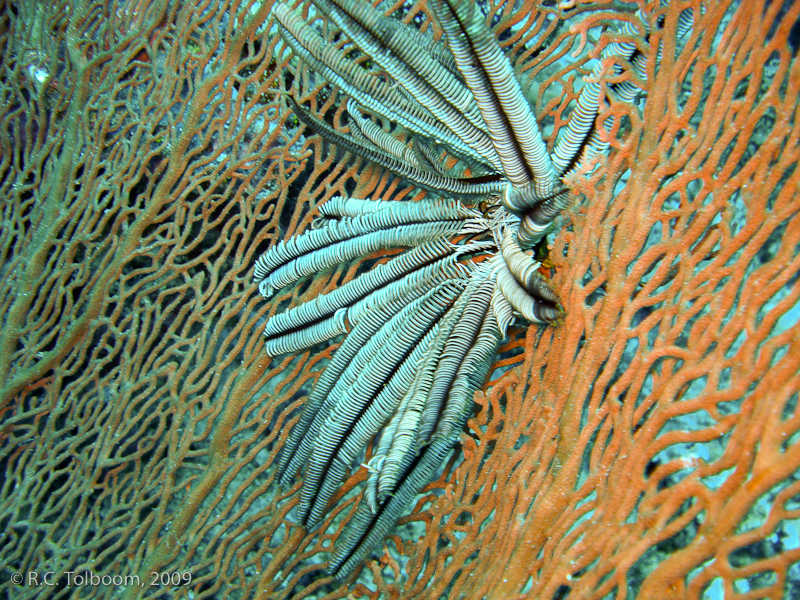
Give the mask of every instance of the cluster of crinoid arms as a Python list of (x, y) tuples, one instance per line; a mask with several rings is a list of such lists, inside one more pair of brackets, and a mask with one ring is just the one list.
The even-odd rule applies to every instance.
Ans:
[[(328, 43), (298, 12), (281, 3), (273, 9), (283, 38), (301, 62), (346, 95), (347, 133), (331, 125), (291, 98), (287, 99), (298, 118), (315, 133), (430, 193), (422, 202), (335, 197), (320, 207), (322, 226), (282, 242), (258, 258), (254, 274), (265, 297), (299, 279), (383, 249), (402, 248), (407, 250), (326, 294), (272, 317), (266, 324), (266, 352), (273, 356), (297, 351), (346, 334), (314, 388), (282, 451), (278, 477), (286, 484), (302, 469), (303, 483), (295, 518), (310, 529), (322, 521), (332, 497), (372, 439), (379, 435), (368, 464), (369, 476), (360, 506), (334, 549), (328, 570), (341, 577), (355, 569), (371, 549), (378, 545), (446, 458), (469, 416), (474, 392), (482, 386), (507, 329), (517, 318), (540, 325), (556, 322), (564, 312), (530, 251), (548, 232), (569, 197), (563, 178), (605, 147), (595, 125), (599, 105), (601, 60), (593, 80), (584, 85), (568, 121), (549, 152), (513, 69), (474, 2), (432, 0), (428, 3), (446, 39), (441, 42), (357, 0), (313, 0), (313, 7), (376, 65), (368, 69), (339, 44)], [(644, 78), (644, 59), (633, 42), (609, 44), (603, 56), (628, 60)], [(619, 98), (632, 99), (641, 91), (628, 82), (611, 86)], [(627, 22), (620, 27), (627, 36), (645, 38), (648, 32)], [(378, 119), (403, 132), (402, 139), (379, 126)]]

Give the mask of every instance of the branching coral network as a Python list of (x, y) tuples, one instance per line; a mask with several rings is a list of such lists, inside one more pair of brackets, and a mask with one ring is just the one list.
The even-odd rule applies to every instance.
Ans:
[[(799, 278), (800, 130), (797, 3), (777, 1), (559, 2), (532, 0), (478, 3), (479, 20), (511, 70), (552, 158), (591, 84), (597, 84), (597, 114), (588, 120), (600, 152), (554, 185), (569, 189), (551, 234), (529, 251), (562, 310), (558, 326), (531, 325), (516, 316), (482, 382), (470, 382), (469, 416), (451, 439), (458, 441), (381, 542), (341, 581), (326, 572), (353, 523), (381, 441), (368, 443), (362, 460), (336, 487), (312, 530), (298, 523), (305, 475), (277, 476), (302, 412), (347, 342), (336, 338), (281, 355), (263, 328), (369, 275), (377, 279), (420, 249), (370, 251), (305, 276), (261, 299), (252, 280), (254, 263), (272, 247), (326, 232), (362, 199), (454, 213), (450, 243), (488, 243), (485, 253), (503, 256), (489, 222), (515, 234), (527, 209), (500, 220), (502, 199), (437, 192), (423, 171), (461, 181), (486, 176), (491, 187), (510, 181), (503, 162), (458, 145), (461, 137), (426, 136), (378, 109), (315, 66), (297, 69), (299, 53), (280, 37), (273, 2), (7, 2), (0, 12), (0, 208), (0, 387), (0, 545), (3, 595), (40, 598), (44, 588), (14, 585), (13, 572), (93, 573), (109, 585), (47, 588), (52, 598), (240, 597), (245, 598), (788, 598), (798, 595), (800, 548)], [(375, 6), (386, 32), (400, 31), (460, 73), (433, 5), (423, 1)], [(358, 51), (334, 20), (307, 4), (286, 7), (328, 48), (416, 107), (371, 53)], [(485, 261), (477, 249), (455, 259), (474, 275)], [(379, 146), (383, 163), (358, 151)], [(637, 48), (630, 56), (613, 49), (629, 42)]]

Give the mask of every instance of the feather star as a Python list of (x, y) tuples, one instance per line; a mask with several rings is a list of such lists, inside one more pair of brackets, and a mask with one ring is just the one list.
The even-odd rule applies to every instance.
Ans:
[[(569, 199), (565, 178), (607, 147), (595, 126), (601, 90), (602, 60), (584, 87), (551, 153), (547, 149), (534, 115), (510, 64), (474, 2), (431, 0), (429, 4), (444, 34), (446, 45), (364, 3), (350, 0), (313, 0), (313, 5), (383, 71), (382, 78), (350, 58), (346, 51), (328, 42), (289, 5), (278, 3), (273, 10), (282, 36), (299, 60), (346, 95), (349, 134), (335, 128), (290, 97), (288, 101), (300, 121), (324, 138), (428, 192), (430, 198), (415, 202), (335, 197), (320, 207), (322, 226), (275, 245), (256, 261), (255, 278), (264, 297), (302, 278), (383, 249), (404, 247), (405, 251), (326, 294), (272, 317), (266, 324), (266, 352), (272, 356), (295, 352), (344, 334), (344, 340), (319, 378), (281, 453), (278, 476), (285, 485), (302, 469), (303, 481), (295, 518), (309, 529), (322, 522), (332, 498), (370, 441), (379, 436), (367, 466), (369, 475), (359, 507), (335, 547), (327, 569), (339, 578), (351, 573), (382, 540), (448, 456), (471, 413), (472, 395), (483, 385), (507, 329), (517, 318), (543, 326), (559, 321), (564, 311), (529, 250), (542, 240)], [(644, 57), (632, 42), (609, 44), (602, 57), (628, 60), (644, 79)], [(628, 81), (607, 86), (622, 100), (632, 101), (642, 91)], [(376, 117), (393, 123), (407, 133), (405, 142), (381, 129)], [(639, 30), (626, 21), (621, 32), (632, 38), (648, 35), (644, 19)], [(450, 170), (442, 166), (445, 151), (458, 165)]]

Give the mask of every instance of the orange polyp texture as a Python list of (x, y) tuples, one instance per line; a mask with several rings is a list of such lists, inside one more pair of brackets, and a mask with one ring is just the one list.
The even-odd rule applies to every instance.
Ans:
[[(264, 29), (271, 3), (244, 2), (228, 20), (223, 3), (176, 7), (146, 0), (130, 5), (49, 3), (42, 10), (0, 15), (0, 54), (6, 79), (0, 91), (0, 196), (3, 200), (0, 354), (3, 559), (15, 572), (90, 570), (99, 575), (138, 575), (146, 585), (156, 573), (190, 573), (192, 597), (327, 598), (554, 598), (699, 598), (713, 584), (734, 598), (734, 581), (752, 579), (737, 598), (784, 598), (800, 569), (798, 548), (774, 549), (776, 536), (789, 540), (787, 522), (799, 520), (800, 340), (797, 329), (800, 216), (797, 164), (800, 159), (800, 70), (790, 38), (800, 5), (777, 2), (640, 2), (651, 28), (648, 67), (644, 108), (630, 106), (607, 94), (598, 123), (615, 116), (610, 153), (565, 182), (577, 195), (548, 253), (556, 272), (550, 282), (567, 312), (558, 328), (513, 328), (452, 459), (358, 576), (337, 584), (324, 573), (324, 560), (356, 506), (366, 469), (355, 466), (322, 526), (308, 533), (292, 521), (299, 485), (280, 491), (272, 476), (278, 451), (334, 346), (272, 360), (263, 353), (263, 322), (279, 302), (299, 302), (356, 275), (356, 266), (342, 267), (262, 301), (252, 282), (252, 263), (269, 245), (309, 227), (320, 202), (355, 186), (358, 197), (411, 198), (424, 195), (390, 174), (347, 155), (295, 124), (281, 96), (290, 52)], [(563, 126), (581, 85), (596, 29), (618, 18), (633, 19), (607, 2), (543, 3), (492, 2), (494, 31), (513, 60), (541, 122)], [(40, 91), (14, 61), (33, 48), (51, 76)], [(322, 99), (318, 88), (305, 88), (315, 113), (342, 103), (335, 89)], [(679, 11), (694, 7), (694, 29), (675, 42)], [(147, 585), (115, 588), (120, 598), (141, 598)], [(577, 13), (587, 20), (558, 30), (556, 16)], [(85, 588), (86, 597), (104, 597), (101, 588)], [(655, 67), (656, 43), (663, 43), (662, 63)], [(0, 591), (19, 592), (7, 578)], [(427, 7), (418, 1), (405, 20)]]

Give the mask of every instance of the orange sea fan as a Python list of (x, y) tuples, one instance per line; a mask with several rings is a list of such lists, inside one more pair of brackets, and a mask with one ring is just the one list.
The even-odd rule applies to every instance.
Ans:
[[(270, 3), (166, 3), (140, 1), (136, 11), (108, 10), (108, 3), (5, 4), (0, 14), (0, 192), (3, 227), (0, 233), (0, 416), (0, 548), (4, 561), (0, 591), (21, 598), (41, 597), (44, 589), (12, 584), (11, 573), (53, 571), (61, 585), (47, 590), (49, 597), (436, 598), (782, 598), (797, 595), (800, 576), (800, 334), (800, 193), (796, 168), (800, 153), (798, 5), (787, 1), (640, 3), (651, 20), (652, 42), (645, 80), (627, 63), (618, 76), (638, 81), (648, 93), (641, 111), (604, 90), (601, 123), (615, 117), (608, 154), (569, 183), (578, 193), (550, 250), (555, 286), (567, 312), (559, 328), (514, 330), (462, 436), (461, 449), (396, 528), (382, 554), (350, 581), (335, 582), (323, 574), (327, 554), (354, 506), (364, 469), (347, 480), (335, 506), (318, 531), (308, 534), (288, 518), (300, 486), (282, 494), (272, 478), (280, 445), (334, 347), (270, 362), (263, 353), (262, 321), (282, 304), (311, 297), (355, 276), (359, 265), (344, 266), (284, 292), (272, 305), (259, 300), (251, 280), (253, 261), (272, 244), (311, 225), (318, 204), (337, 194), (407, 199), (416, 193), (388, 173), (345, 158), (317, 137), (304, 134), (281, 100), (289, 54), (270, 33)], [(633, 13), (619, 2), (557, 2), (489, 3), (490, 25), (529, 91), (549, 144), (588, 73), (586, 55), (613, 40), (604, 25)], [(50, 57), (47, 88), (37, 89), (24, 72), (26, 50)], [(422, 2), (383, 7), (426, 29), (436, 29)], [(109, 577), (107, 586), (66, 587), (67, 571)], [(337, 91), (321, 87), (311, 99), (317, 113), (334, 105)], [(680, 12), (693, 7), (692, 33), (676, 42)], [(578, 12), (585, 26), (561, 27)]]

